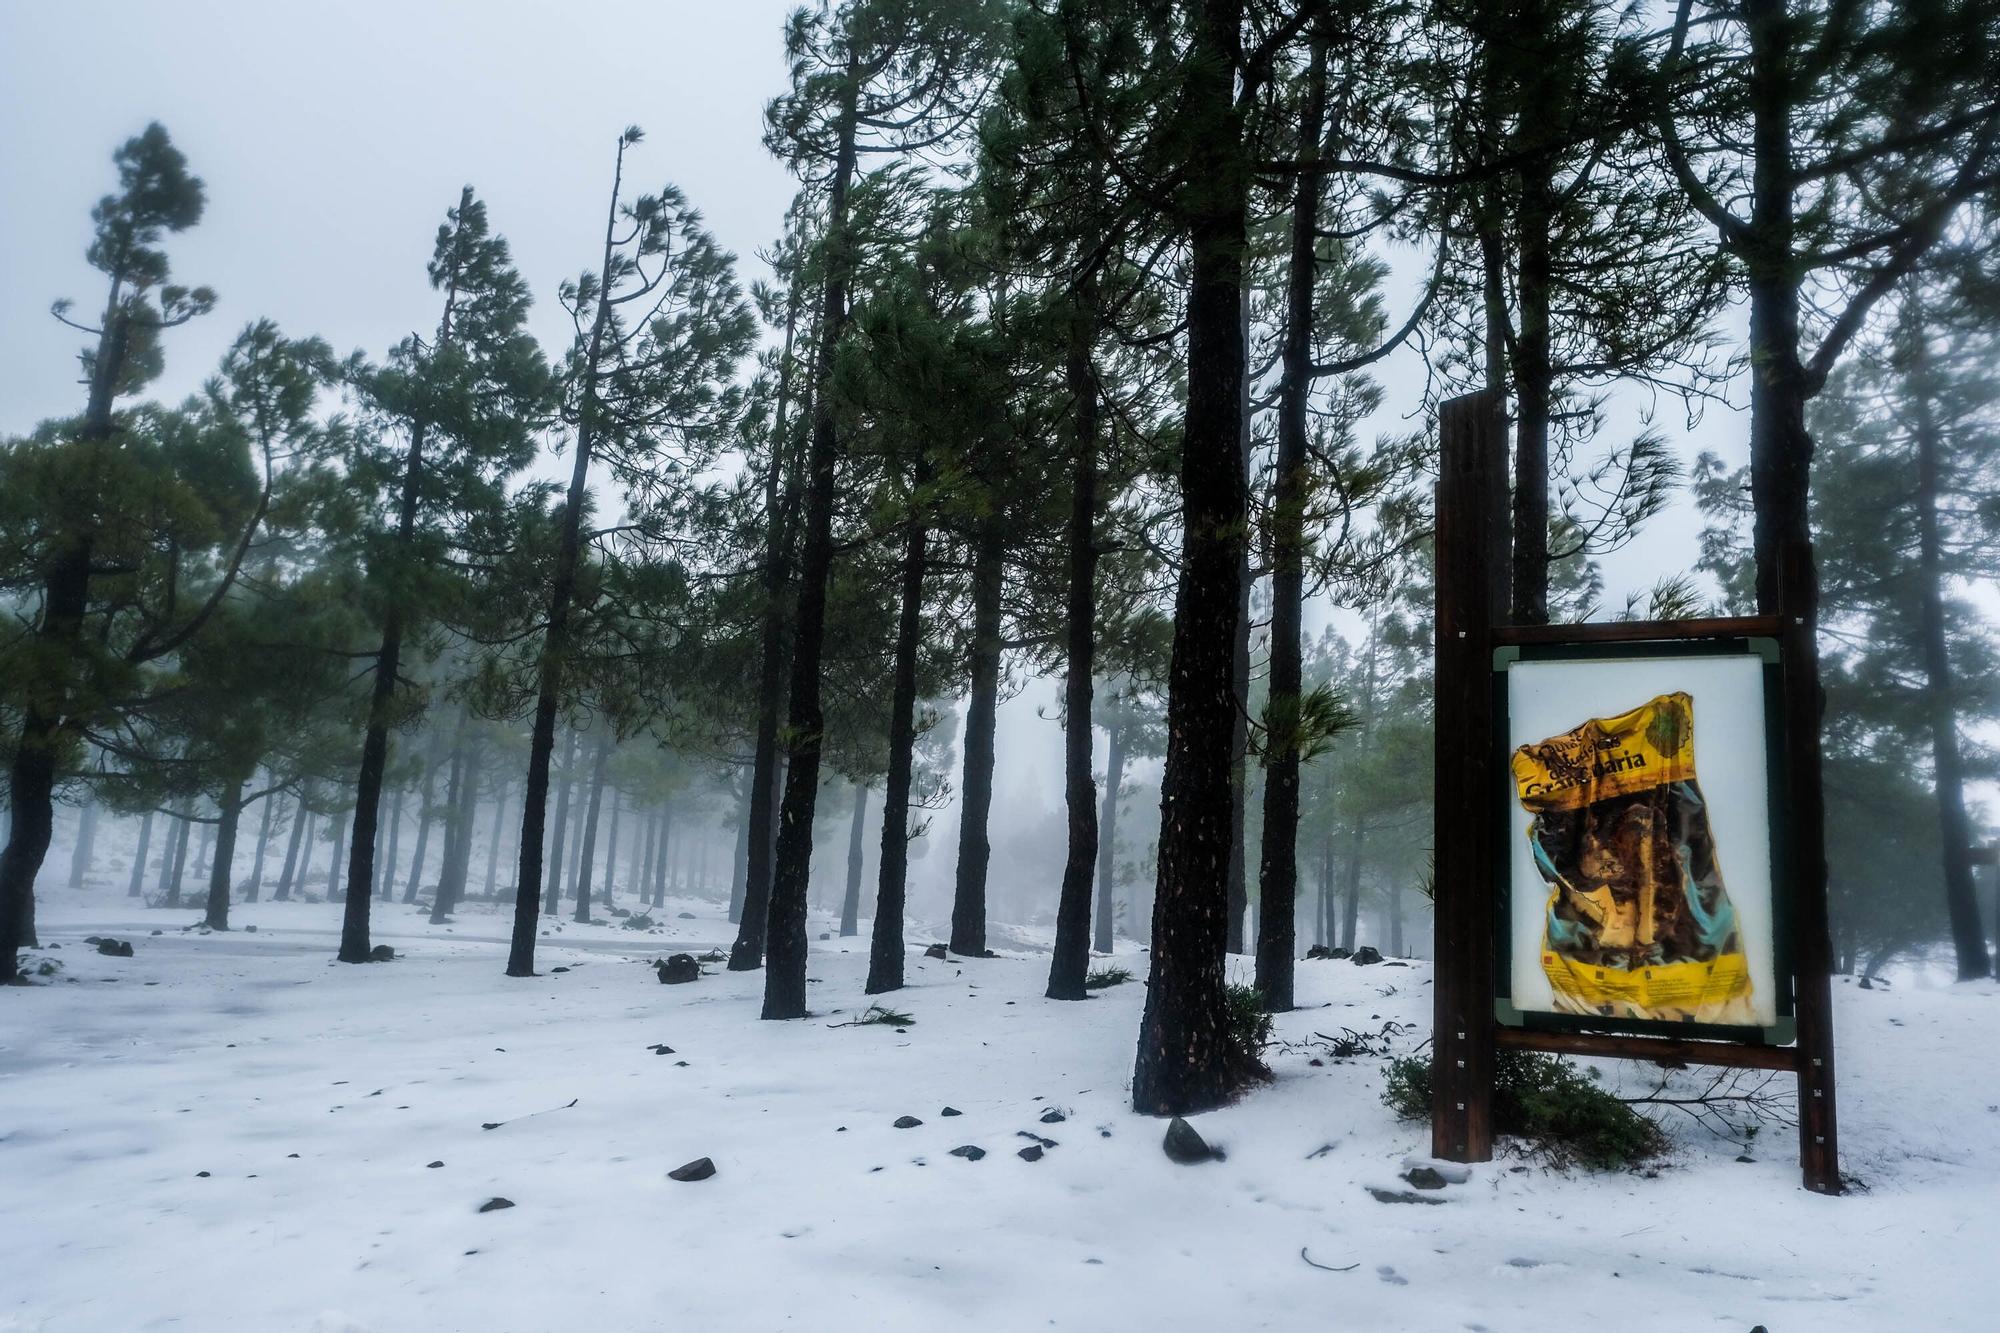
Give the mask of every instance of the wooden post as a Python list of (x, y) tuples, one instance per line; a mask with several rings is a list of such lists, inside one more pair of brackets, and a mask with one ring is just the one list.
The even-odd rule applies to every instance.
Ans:
[(1780, 551), (1780, 611), (1782, 619), (1786, 776), (1786, 869), (1790, 893), (1791, 937), (1799, 1079), (1798, 1093), (1801, 1166), (1806, 1189), (1826, 1194), (1843, 1192), (1839, 1170), (1830, 990), (1831, 950), (1828, 932), (1827, 879), (1820, 728), (1822, 707), (1817, 655), (1813, 560), (1810, 546), (1799, 542)]
[(1442, 404), (1440, 473), (1435, 502), (1435, 946), (1432, 1153), (1443, 1160), (1488, 1161), (1492, 1153), (1493, 1014), (1495, 949), (1496, 782), (1491, 633), (1507, 607), (1509, 558), (1507, 461), (1502, 394), (1486, 389)]

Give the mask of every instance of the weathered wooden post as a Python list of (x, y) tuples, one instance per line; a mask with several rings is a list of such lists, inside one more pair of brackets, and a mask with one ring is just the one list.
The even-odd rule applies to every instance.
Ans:
[(1441, 459), (1435, 506), (1435, 819), (1435, 949), (1432, 1150), (1435, 1157), (1464, 1162), (1489, 1160), (1492, 1151), (1493, 1016), (1497, 853), (1493, 810), (1500, 777), (1493, 743), (1492, 627), (1503, 618), (1508, 599), (1509, 540), (1506, 438), (1502, 394), (1488, 390), (1449, 400), (1441, 408)]

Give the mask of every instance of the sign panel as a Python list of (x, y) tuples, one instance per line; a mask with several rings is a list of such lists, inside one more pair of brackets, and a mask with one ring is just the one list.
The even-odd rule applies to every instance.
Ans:
[(1774, 818), (1775, 646), (1736, 640), (1705, 643), (1592, 644), (1506, 650), (1503, 701), (1505, 744), (1503, 965), (1497, 978), (1502, 1021), (1789, 1040), (1790, 980), (1780, 955)]

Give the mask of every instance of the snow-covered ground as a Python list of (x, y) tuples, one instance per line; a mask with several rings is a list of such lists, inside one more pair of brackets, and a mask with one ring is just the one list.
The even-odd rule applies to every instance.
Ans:
[[(196, 913), (137, 908), (107, 879), (94, 889), (44, 893), (41, 953), (64, 966), (46, 985), (0, 993), (0, 1330), (767, 1330), (1089, 1329), (1690, 1330), (2000, 1330), (1991, 1266), (2000, 1251), (2000, 989), (1909, 981), (1884, 991), (1837, 985), (1845, 1166), (1866, 1189), (1835, 1200), (1802, 1192), (1787, 1130), (1744, 1147), (1676, 1122), (1676, 1151), (1655, 1176), (1564, 1174), (1512, 1157), (1481, 1166), (1432, 1206), (1375, 1200), (1428, 1135), (1382, 1107), (1380, 1060), (1312, 1065), (1307, 1049), (1273, 1052), (1274, 1084), (1196, 1122), (1228, 1160), (1177, 1167), (1161, 1154), (1162, 1123), (1131, 1114), (1126, 1095), (1142, 985), (1121, 985), (1082, 1005), (1044, 1000), (1045, 956), (974, 961), (910, 959), (907, 1028), (835, 1026), (863, 1010), (864, 941), (815, 943), (811, 1022), (759, 1022), (760, 974), (713, 973), (692, 986), (659, 985), (647, 960), (728, 940), (714, 904), (673, 902), (664, 935), (568, 924), (542, 941), (540, 979), (504, 978), (505, 918), (474, 902), (452, 927), (431, 928), (408, 906), (380, 907), (377, 936), (401, 955), (384, 966), (332, 963), (338, 906), (295, 902), (238, 907), (227, 935), (180, 930)], [(1301, 1010), (1278, 1020), (1282, 1040), (1407, 1021), (1421, 1041), (1430, 999), (1426, 967), (1302, 963)], [(133, 941), (135, 957), (104, 957), (81, 942), (94, 933)], [(681, 1184), (666, 1173), (705, 1155), (715, 1177)], [(1038, 1162), (1020, 1159), (1029, 1134), (1056, 1141)]]

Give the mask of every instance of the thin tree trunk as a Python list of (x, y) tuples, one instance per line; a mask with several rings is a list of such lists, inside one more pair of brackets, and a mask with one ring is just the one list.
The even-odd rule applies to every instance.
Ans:
[(490, 902), (496, 897), (498, 869), (500, 864), (502, 835), (506, 822), (508, 785), (503, 781), (496, 793), (490, 824), (484, 887), (484, 899)]
[(151, 839), (154, 812), (149, 810), (143, 813), (136, 853), (128, 885), (128, 897), (137, 898), (143, 896), (143, 876)]
[(668, 885), (669, 857), (672, 850), (671, 838), (673, 821), (671, 801), (663, 802), (660, 813), (660, 831), (652, 873), (653, 902), (655, 906), (664, 908)]
[(423, 778), (419, 789), (418, 834), (402, 899), (405, 904), (414, 904), (421, 890), (431, 829), (438, 816), (433, 800), (437, 770), (444, 764), (446, 755), (443, 734), (440, 730), (434, 732)]
[(747, 882), (748, 849), (750, 844), (750, 806), (755, 772), (738, 769), (737, 836), (732, 865), (732, 876), (728, 920), (740, 924)]
[(615, 786), (611, 792), (611, 819), (608, 833), (601, 900), (608, 914), (614, 901), (621, 804), (623, 799)]
[(380, 880), (380, 898), (384, 903), (394, 901), (395, 873), (398, 862), (398, 849), (403, 807), (406, 790), (399, 786), (395, 791), (388, 822), (388, 835)]
[(963, 743), (964, 754), (960, 820), (950, 940), (950, 950), (964, 956), (986, 956), (987, 886), (990, 858), (989, 820), (992, 796), (1001, 654), (1002, 610), (1005, 546), (1000, 532), (989, 522), (976, 541), (972, 577), (970, 691)]
[(250, 904), (259, 901), (262, 877), (274, 815), (273, 809), (277, 801), (276, 795), (267, 793), (263, 800), (259, 833), (253, 861), (252, 872), (245, 889), (245, 901)]
[(765, 991), (761, 1017), (770, 1021), (806, 1016), (807, 902), (824, 721), (820, 691), (827, 585), (833, 557), (832, 516), (836, 470), (840, 454), (836, 405), (831, 385), (835, 356), (848, 320), (848, 288), (854, 261), (848, 214), (848, 192), (856, 161), (856, 127), (860, 69), (850, 58), (836, 128), (836, 162), (828, 184), (824, 308), (820, 322), (806, 488), (788, 717), (789, 757), (767, 915)]
[(1918, 305), (1905, 339), (1909, 354), (1907, 377), (1915, 410), (1912, 414), (1918, 462), (1916, 500), (1918, 518), (1921, 646), (1926, 680), (1922, 692), (1932, 750), (1947, 909), (1956, 956), (1958, 980), (1985, 978), (1992, 970), (1985, 943), (1971, 861), (1973, 835), (1965, 801), (1965, 771), (1959, 736), (1944, 594), (1944, 534), (1939, 513), (1942, 467), (1928, 344), (1929, 333)]
[(543, 914), (553, 916), (560, 912), (564, 847), (568, 829), (576, 759), (576, 731), (571, 727), (567, 731), (553, 823), (553, 836), (548, 858), (548, 883), (542, 907)]
[(181, 904), (181, 893), (188, 852), (189, 836), (193, 820), (184, 814), (179, 828), (167, 891), (165, 905), (169, 908), (178, 908)]
[(1110, 954), (1114, 951), (1116, 923), (1116, 827), (1125, 760), (1124, 727), (1115, 725), (1108, 729), (1107, 773), (1100, 824), (1095, 907), (1095, 935), (1093, 946), (1100, 954)]
[(95, 828), (97, 817), (97, 806), (94, 799), (86, 796), (79, 813), (78, 826), (69, 869), (68, 888), (82, 889), (93, 858)]
[[(1246, 946), (1245, 920), (1248, 908), (1246, 838), (1249, 779), (1248, 761), (1248, 706), (1251, 670), (1251, 598), (1256, 578), (1250, 563), (1250, 543), (1246, 540), (1238, 547), (1236, 635), (1233, 647), (1231, 688), (1234, 707), (1230, 745), (1230, 841), (1227, 871), (1227, 898), (1226, 953), (1243, 954)], [(1247, 481), (1253, 443), (1250, 387), (1247, 372), (1239, 377), (1238, 421), (1242, 471)], [(1239, 298), (1240, 337), (1247, 354), (1250, 322), (1249, 289), (1245, 284)]]
[(478, 784), (477, 777), (479, 744), (464, 740), (468, 719), (465, 712), (461, 711), (453, 763), (453, 778), (448, 796), (447, 835), (438, 888), (433, 898), (432, 923), (443, 924), (464, 898), (468, 875)]
[(579, 870), (576, 882), (576, 903), (573, 920), (578, 923), (589, 923), (594, 857), (600, 813), (605, 786), (605, 778), (611, 747), (611, 738), (608, 729), (599, 741), (593, 764), (587, 812), (578, 850)]
[(292, 816), (292, 826), (283, 871), (273, 900), (282, 901), (289, 900), (301, 849), (312, 822), (312, 815), (305, 803), (303, 791), (295, 801)]
[(340, 879), (341, 861), (340, 851), (346, 844), (347, 812), (343, 810), (336, 815), (337, 820), (330, 850), (326, 895), (327, 902), (337, 901), (343, 887)]
[[(1267, 1012), (1287, 1012), (1295, 1006), (1297, 836), (1300, 808), (1303, 667), (1302, 618), (1307, 548), (1306, 509), (1312, 486), (1309, 446), (1308, 398), (1313, 382), (1313, 322), (1322, 173), (1307, 165), (1297, 173), (1292, 211), (1285, 337), (1271, 522), (1273, 573), (1265, 771), (1259, 874), (1260, 914), (1254, 981)], [(1299, 154), (1307, 164), (1320, 158), (1326, 108), (1328, 47), (1322, 26), (1315, 25), (1300, 129)]]
[(243, 804), (243, 781), (229, 783), (219, 795), (219, 815), (214, 853), (210, 866), (205, 909), (205, 924), (212, 930), (228, 930), (233, 862)]
[(1096, 609), (1097, 430), (1098, 402), (1092, 354), (1096, 337), (1094, 283), (1081, 282), (1070, 322), (1065, 384), (1073, 405), (1072, 490), (1067, 535), (1068, 591), (1065, 620), (1064, 763), (1067, 847), (1046, 996), (1060, 1000), (1087, 999), (1091, 892), (1098, 851), (1097, 796), (1092, 774)]
[(858, 915), (864, 859), (864, 830), (868, 791), (865, 786), (853, 784), (854, 802), (847, 857), (847, 872), (845, 892), (843, 896), (839, 934), (842, 938), (858, 936)]
[(202, 826), (202, 834), (196, 855), (194, 868), (197, 875), (205, 876), (212, 862), (212, 851), (215, 833), (215, 824), (205, 822)]
[(1149, 981), (1133, 1073), (1133, 1106), (1143, 1114), (1183, 1114), (1222, 1105), (1235, 1089), (1226, 1043), (1224, 971), (1231, 830), (1235, 647), (1239, 636), (1241, 548), (1246, 539), (1247, 499), (1240, 431), (1245, 348), (1240, 320), (1247, 232), (1248, 173), (1241, 112), (1235, 103), (1243, 0), (1204, 0), (1195, 15), (1179, 110), (1204, 130), (1190, 137), (1181, 196), (1190, 236), (1185, 415), (1178, 482), (1182, 509), (1182, 561), (1175, 608)]
[(922, 634), (922, 603), (927, 554), (928, 531), (921, 510), (930, 478), (927, 456), (920, 450), (913, 469), (910, 503), (914, 512), (909, 519), (903, 563), (898, 632), (895, 650), (878, 881), (878, 898), (871, 939), (870, 964), (864, 992), (876, 995), (901, 988), (904, 980), (904, 924), (909, 834), (908, 813), (914, 761), (917, 658)]

